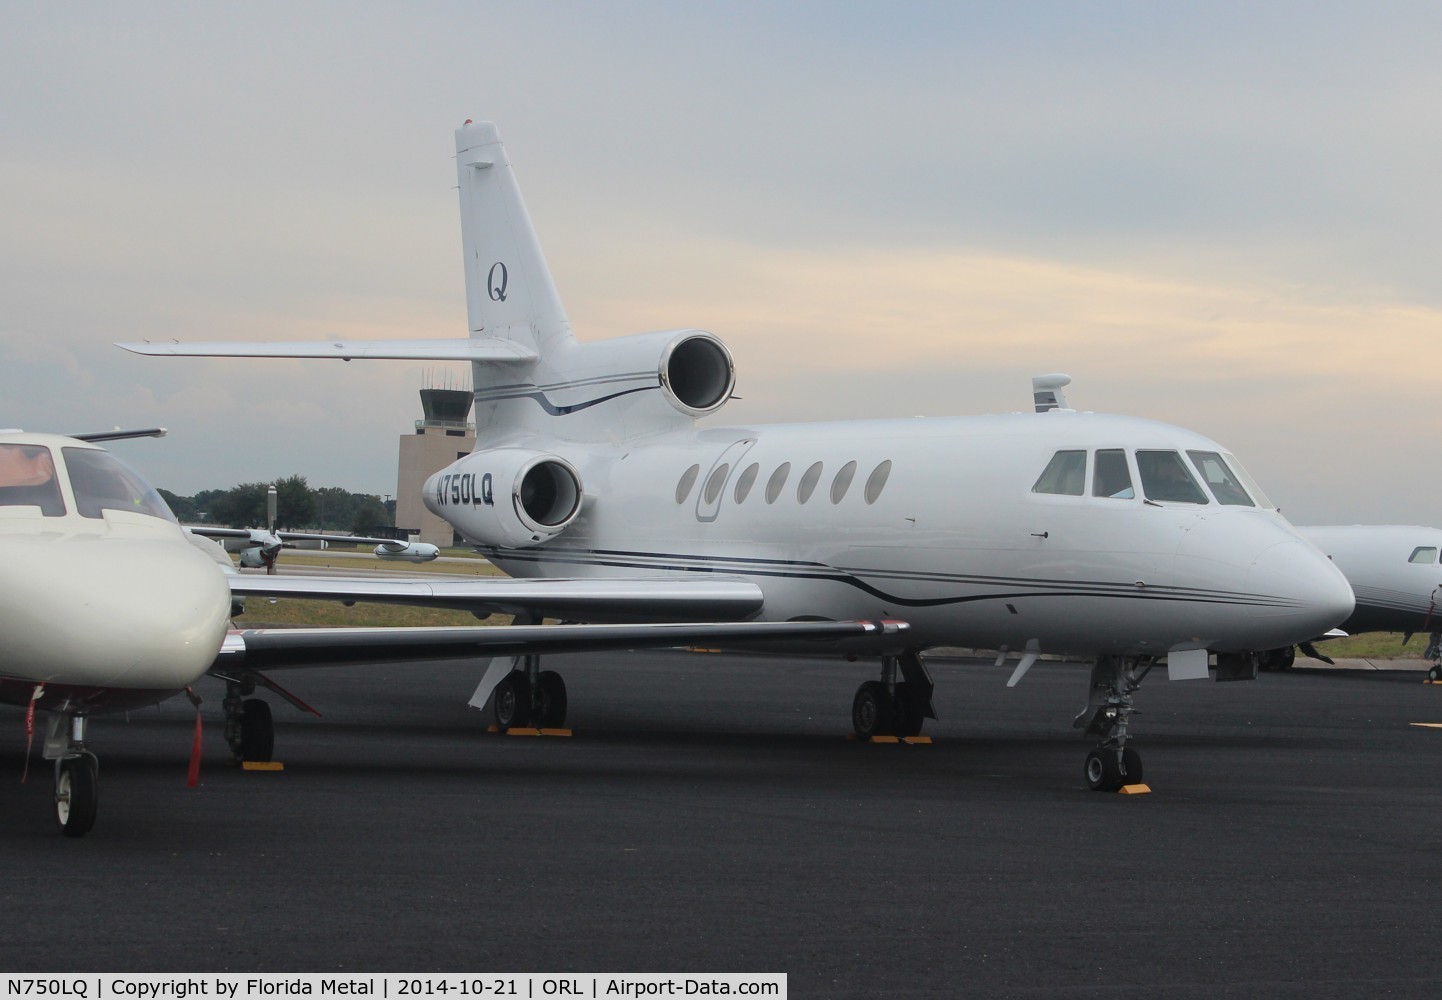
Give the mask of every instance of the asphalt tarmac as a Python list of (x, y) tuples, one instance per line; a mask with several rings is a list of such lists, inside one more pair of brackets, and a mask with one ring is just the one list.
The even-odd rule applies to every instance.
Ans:
[(1153, 793), (1134, 797), (1087, 792), (1081, 770), (1088, 743), (1069, 724), (1086, 699), (1083, 666), (1041, 662), (1014, 691), (1003, 686), (1010, 669), (973, 661), (933, 661), (941, 720), (928, 726), (933, 745), (861, 745), (847, 740), (851, 696), (870, 664), (668, 652), (547, 658), (569, 683), (573, 737), (490, 736), (467, 702), (474, 671), (432, 665), (290, 672), (280, 680), (324, 713), (319, 720), (276, 705), (278, 773), (243, 773), (225, 766), (217, 683), (207, 681), (205, 761), (200, 788), (184, 787), (194, 714), (184, 701), (91, 725), (101, 764), (100, 819), (89, 837), (67, 841), (52, 829), (49, 772), (37, 761), (22, 786), (23, 717), (11, 711), (0, 760), (4, 971), (125, 971), (786, 972), (793, 997), (1435, 997), (1442, 983), (1442, 730), (1412, 723), (1442, 723), (1442, 685), (1423, 685), (1417, 672), (1291, 671), (1248, 683), (1168, 682), (1160, 671), (1141, 688), (1134, 737)]

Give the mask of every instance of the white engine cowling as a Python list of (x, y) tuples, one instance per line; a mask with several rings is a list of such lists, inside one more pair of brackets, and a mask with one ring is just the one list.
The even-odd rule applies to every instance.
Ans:
[(383, 543), (376, 546), (373, 551), (375, 556), (383, 560), (412, 562), (416, 563), (432, 561), (438, 557), (440, 551), (436, 545), (417, 541), (397, 541), (390, 543)]
[(580, 475), (572, 464), (557, 456), (520, 449), (501, 448), (473, 453), (430, 477), (424, 485), (424, 503), (431, 512), (449, 521), (467, 540), (486, 545), (512, 548), (536, 545), (558, 535), (579, 515), (583, 496)]

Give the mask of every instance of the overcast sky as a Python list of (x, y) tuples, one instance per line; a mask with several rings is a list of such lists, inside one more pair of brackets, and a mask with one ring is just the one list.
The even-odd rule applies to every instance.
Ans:
[(1442, 312), (1442, 8), (1434, 3), (626, 3), (0, 3), (0, 425), (58, 431), (163, 424), (169, 438), (114, 446), (159, 485), (180, 493), (302, 473), (314, 484), (394, 494), (398, 437), (420, 416), (417, 389), (465, 371), (422, 364), (141, 359), (110, 346), (120, 340), (465, 336), (452, 130), (467, 117), (498, 122), (572, 322), (582, 340), (688, 325), (712, 330), (733, 349), (742, 397), (710, 423), (1027, 410), (1033, 373), (1070, 372), (1072, 404), (1179, 423), (1224, 442), (1296, 523), (1442, 523), (1442, 464), (1433, 457)]

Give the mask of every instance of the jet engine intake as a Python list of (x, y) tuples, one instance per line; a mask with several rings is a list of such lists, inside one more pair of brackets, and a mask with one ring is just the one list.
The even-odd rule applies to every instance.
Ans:
[(469, 542), (500, 547), (524, 547), (539, 544), (561, 533), (581, 511), (583, 492), (579, 473), (571, 463), (555, 455), (508, 448), (478, 452), (461, 459), (428, 479), (423, 490), (426, 508), (450, 522)]
[(731, 397), (735, 384), (734, 362), (727, 348), (719, 339), (704, 331), (694, 331), (670, 341), (663, 350), (659, 370), (661, 384), (674, 407), (695, 417), (715, 412)]

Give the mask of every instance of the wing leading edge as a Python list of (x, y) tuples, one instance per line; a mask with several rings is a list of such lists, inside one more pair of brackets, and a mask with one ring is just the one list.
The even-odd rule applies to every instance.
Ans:
[(116, 343), (118, 347), (133, 353), (150, 356), (285, 358), (296, 359), (473, 361), (521, 364), (534, 362), (539, 357), (533, 350), (516, 342), (499, 338), (464, 339), (255, 342), (230, 341), (171, 343)]
[(227, 577), (233, 596), (277, 597), (399, 604), (434, 607), (483, 613), (515, 614), (594, 622), (660, 622), (731, 621), (748, 618), (760, 612), (764, 599), (760, 587), (748, 581), (719, 578), (695, 580), (658, 579), (636, 580), (515, 579), (502, 577), (453, 579), (365, 578), (235, 574)]

